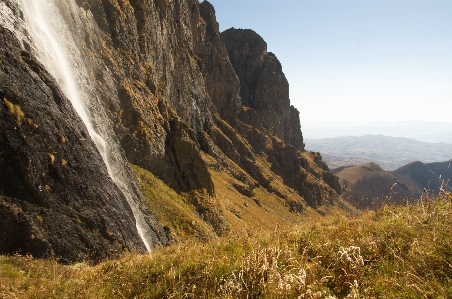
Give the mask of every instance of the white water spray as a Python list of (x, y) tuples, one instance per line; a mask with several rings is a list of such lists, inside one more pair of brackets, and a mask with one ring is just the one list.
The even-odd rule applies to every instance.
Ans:
[(196, 102), (197, 96), (197, 92), (196, 90), (194, 80), (192, 83), (192, 96), (191, 94), (192, 106), (191, 114), (192, 120), (192, 128), (194, 131), (196, 135), (197, 133), (196, 119), (197, 111), (197, 100)]
[[(60, 0), (17, 0), (25, 13), (25, 28), (20, 28), (16, 33), (21, 38), (25, 29), (29, 32), (32, 51), (46, 68), (56, 79), (65, 94), (71, 102), (74, 108), (85, 124), (107, 167), (109, 175), (122, 192), (126, 198), (135, 218), (137, 230), (144, 244), (149, 252), (151, 251), (151, 242), (150, 237), (152, 230), (146, 221), (140, 209), (140, 202), (130, 182), (123, 178), (124, 173), (128, 173), (128, 165), (122, 155), (118, 144), (110, 134), (113, 130), (109, 127), (102, 127), (109, 123), (104, 110), (100, 103), (94, 99), (86, 66), (66, 24), (54, 2)], [(91, 115), (90, 110), (96, 112)]]

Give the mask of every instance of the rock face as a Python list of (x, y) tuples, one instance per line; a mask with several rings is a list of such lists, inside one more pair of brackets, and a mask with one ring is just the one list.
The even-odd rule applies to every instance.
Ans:
[(202, 29), (197, 32), (198, 36), (198, 42), (194, 43), (194, 50), (197, 56), (201, 59), (200, 66), (205, 79), (207, 92), (221, 116), (226, 117), (237, 110), (243, 105), (239, 94), (240, 90), (240, 83), (234, 69), (229, 61), (226, 47), (223, 42), (219, 32), (219, 24), (216, 22), (215, 11), (212, 5), (209, 2), (205, 1), (199, 5), (200, 17), (206, 22)]
[[(227, 222), (216, 207), (216, 188), (209, 169), (226, 172), (238, 181), (234, 186), (243, 196), (254, 197), (254, 188), (261, 186), (285, 200), (290, 211), (300, 212), (308, 205), (313, 207), (335, 201), (340, 193), (339, 179), (330, 173), (319, 153), (305, 152), (298, 111), (290, 105), (288, 84), (276, 55), (266, 52), (266, 43), (254, 31), (230, 29), (220, 34), (213, 6), (207, 1), (200, 3), (195, 0), (84, 0), (54, 1), (68, 27), (88, 69), (94, 97), (99, 100), (106, 111), (111, 126), (129, 162), (152, 172), (177, 192), (196, 192), (203, 195), (194, 198), (193, 207), (220, 236), (228, 232)], [(103, 259), (110, 250), (118, 252), (124, 249), (144, 250), (135, 229), (133, 217), (121, 194), (109, 178), (102, 160), (80, 120), (54, 81), (26, 49), (25, 43), (15, 40), (2, 26), (1, 100), (2, 125), (0, 150), (1, 176), (0, 226), (8, 228), (1, 232), (0, 252), (21, 250), (39, 256), (57, 255), (70, 260), (78, 260), (88, 255)], [(153, 242), (157, 245), (168, 244), (165, 232), (149, 211), (149, 219), (153, 219)], [(295, 190), (301, 199), (292, 199), (289, 190)], [(16, 1), (8, 0), (6, 7), (11, 8)], [(61, 219), (58, 226), (49, 219)], [(281, 178), (283, 185), (277, 183), (276, 177)], [(21, 16), (20, 10), (14, 10), (16, 15)]]
[[(118, 254), (126, 249), (144, 251), (146, 250), (136, 229), (133, 215), (122, 193), (110, 179), (103, 161), (81, 120), (54, 80), (39, 63), (27, 51), (21, 51), (19, 43), (7, 30), (0, 28), (0, 54), (2, 58), (0, 69), (0, 133), (0, 227), (0, 252), (14, 252), (31, 253), (38, 257), (55, 257), (65, 261), (92, 259), (97, 260), (104, 258), (111, 254)], [(154, 225), (156, 231), (154, 237), (155, 245), (167, 243), (165, 232), (156, 221)]]
[(249, 111), (240, 115), (241, 120), (251, 125), (264, 129), (289, 144), (304, 149), (303, 139), (300, 128), (300, 124), (299, 113), (296, 108), (290, 105), (289, 94), (289, 84), (282, 71), (282, 67), (276, 56), (272, 53), (267, 51), (267, 44), (258, 34), (251, 30), (247, 29), (237, 29), (231, 28), (221, 34), (227, 48), (230, 60), (240, 80), (241, 94), (243, 101), (243, 105), (251, 108), (255, 110), (258, 117), (251, 116)]
[[(210, 194), (214, 194), (213, 185), (209, 177), (201, 174), (206, 172), (206, 166), (194, 152), (199, 152), (196, 135), (213, 124), (213, 115), (216, 111), (215, 107), (205, 91), (205, 81), (198, 65), (199, 60), (194, 53), (193, 44), (198, 42), (199, 32), (205, 30), (199, 14), (198, 1), (131, 1), (121, 6), (114, 0), (101, 1), (90, 0), (86, 14), (79, 13), (83, 6), (83, 1), (76, 1), (77, 6), (58, 2), (65, 19), (72, 24), (74, 39), (82, 46), (81, 50), (93, 71), (93, 81), (97, 82), (97, 95), (102, 99), (114, 126), (115, 132), (130, 162), (152, 171), (177, 191), (188, 191), (197, 188), (205, 188)], [(195, 149), (191, 156), (180, 162), (181, 157), (188, 155), (179, 151), (188, 148)], [(187, 136), (184, 140), (176, 139), (180, 136)]]

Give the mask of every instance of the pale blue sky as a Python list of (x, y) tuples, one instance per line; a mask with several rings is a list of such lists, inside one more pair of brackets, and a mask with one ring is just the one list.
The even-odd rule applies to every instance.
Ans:
[(221, 32), (231, 27), (252, 29), (262, 36), (267, 43), (269, 51), (274, 52), (280, 61), (290, 85), (290, 96), (292, 104), (299, 109), (302, 123), (321, 120), (348, 121), (376, 120), (383, 121), (399, 121), (418, 120), (452, 122), (452, 1), (425, 0), (421, 1), (397, 0), (377, 1), (363, 0), (347, 1), (337, 0), (333, 1), (313, 0), (296, 1), (252, 0), (212, 0)]

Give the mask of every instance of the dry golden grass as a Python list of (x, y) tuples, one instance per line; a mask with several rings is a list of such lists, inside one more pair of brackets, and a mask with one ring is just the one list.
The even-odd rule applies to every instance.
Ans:
[(424, 197), (417, 203), (406, 207), (387, 206), (377, 211), (369, 211), (356, 218), (348, 218), (344, 216), (325, 217), (304, 225), (284, 230), (277, 229), (249, 237), (245, 235), (219, 239), (208, 243), (190, 241), (155, 251), (151, 255), (126, 254), (118, 260), (109, 260), (94, 266), (82, 263), (66, 266), (47, 260), (36, 260), (26, 256), (0, 256), (0, 297), (7, 298), (331, 298), (450, 298), (452, 294), (452, 193), (443, 193), (436, 199)]
[[(217, 199), (217, 203), (231, 228), (232, 234), (241, 235), (251, 235), (261, 231), (266, 231), (271, 230), (278, 226), (288, 227), (301, 222), (300, 216), (290, 212), (284, 201), (275, 194), (267, 192), (264, 188), (260, 187), (254, 189), (255, 194), (252, 198), (239, 193), (232, 185), (240, 183), (225, 172), (211, 170), (212, 179), (215, 185), (215, 190)], [(262, 204), (259, 205), (256, 200)]]
[[(252, 199), (240, 193), (232, 186), (241, 183), (224, 171), (209, 170), (215, 186), (216, 197), (206, 199), (220, 211), (230, 229), (229, 236), (253, 235), (271, 230), (276, 227), (285, 228), (308, 221), (310, 215), (320, 215), (313, 210), (308, 208), (303, 214), (295, 214), (290, 212), (286, 202), (275, 194), (267, 192), (263, 187), (254, 189), (255, 195)], [(159, 220), (170, 228), (176, 240), (181, 241), (189, 239), (205, 240), (210, 239), (215, 235), (211, 226), (206, 223), (190, 203), (195, 192), (179, 194), (169, 187), (162, 181), (149, 172), (135, 165), (130, 165), (139, 181), (141, 189), (151, 210), (155, 212)], [(293, 190), (291, 196), (298, 196)], [(262, 204), (260, 206), (255, 200)]]
[(141, 189), (151, 210), (156, 214), (161, 223), (167, 226), (171, 229), (173, 238), (177, 241), (196, 238), (199, 239), (205, 239), (214, 234), (212, 228), (207, 225), (199, 216), (196, 212), (193, 206), (188, 203), (188, 198), (189, 194), (179, 194), (169, 187), (162, 181), (151, 173), (135, 165), (130, 165), (140, 184)]

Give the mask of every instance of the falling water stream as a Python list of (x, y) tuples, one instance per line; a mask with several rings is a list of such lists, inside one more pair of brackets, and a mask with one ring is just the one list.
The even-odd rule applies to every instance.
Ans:
[(28, 32), (31, 51), (55, 78), (86, 126), (106, 165), (109, 175), (125, 196), (134, 215), (137, 230), (147, 250), (151, 251), (151, 242), (150, 238), (152, 231), (140, 209), (140, 201), (126, 175), (129, 171), (127, 163), (115, 138), (111, 136), (113, 130), (105, 125), (109, 123), (104, 109), (94, 96), (90, 82), (87, 69), (80, 53), (72, 37), (67, 24), (60, 13), (54, 2), (59, 0), (17, 0), (24, 13), (24, 28), (15, 28), (15, 35), (22, 38), (24, 29)]

